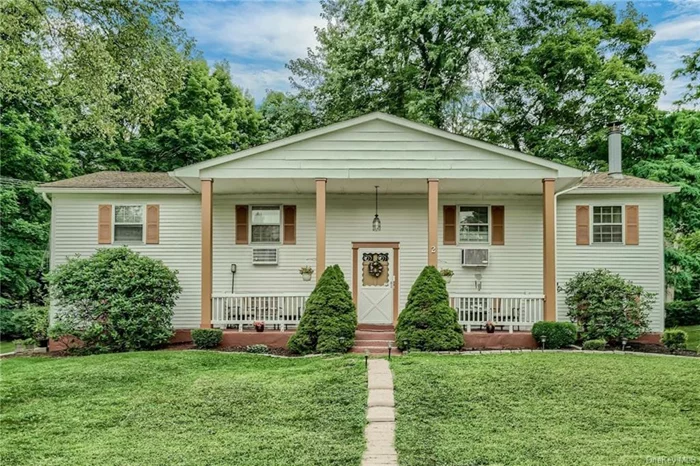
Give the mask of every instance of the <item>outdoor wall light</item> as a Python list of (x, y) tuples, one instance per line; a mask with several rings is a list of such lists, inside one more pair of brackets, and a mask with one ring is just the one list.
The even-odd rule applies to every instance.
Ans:
[(375, 186), (375, 214), (374, 218), (372, 222), (372, 231), (377, 232), (381, 231), (381, 221), (378, 216), (378, 186)]

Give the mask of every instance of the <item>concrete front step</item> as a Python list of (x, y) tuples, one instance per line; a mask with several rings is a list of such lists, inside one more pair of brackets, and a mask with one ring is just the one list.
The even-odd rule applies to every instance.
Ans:
[[(375, 346), (367, 347), (353, 346), (350, 350), (351, 353), (355, 353), (364, 354), (366, 350), (369, 350), (369, 353), (372, 354), (388, 355), (388, 348), (385, 346)], [(399, 355), (402, 353), (396, 348), (392, 346), (392, 355)]]
[(362, 331), (366, 330), (373, 331), (386, 331), (393, 332), (394, 330), (394, 326), (390, 324), (385, 325), (367, 324), (360, 324), (357, 326), (357, 330)]
[(357, 330), (355, 333), (355, 340), (380, 340), (393, 341), (395, 337), (395, 333), (392, 331), (365, 331)]
[(392, 348), (396, 348), (393, 340), (376, 339), (377, 340), (356, 340), (354, 346), (359, 347), (382, 347), (387, 348), (388, 343), (391, 343)]

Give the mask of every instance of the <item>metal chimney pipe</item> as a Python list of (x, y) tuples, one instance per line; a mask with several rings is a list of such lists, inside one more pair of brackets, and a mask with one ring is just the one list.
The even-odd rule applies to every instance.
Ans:
[(609, 171), (609, 175), (615, 178), (622, 178), (621, 129), (622, 121), (616, 121), (607, 124), (609, 132), (608, 135), (608, 151)]

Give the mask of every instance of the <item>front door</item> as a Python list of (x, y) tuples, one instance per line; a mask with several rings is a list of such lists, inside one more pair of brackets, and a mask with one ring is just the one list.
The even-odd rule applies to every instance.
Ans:
[(393, 260), (393, 248), (366, 248), (358, 250), (358, 270), (356, 271), (358, 279), (358, 322), (365, 324), (393, 324), (393, 319), (395, 274)]

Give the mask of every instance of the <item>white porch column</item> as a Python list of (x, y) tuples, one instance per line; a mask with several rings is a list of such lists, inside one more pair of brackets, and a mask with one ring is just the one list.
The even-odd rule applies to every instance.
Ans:
[(212, 307), (213, 249), (212, 216), (213, 179), (203, 179), (201, 182), (201, 319), (200, 328), (210, 328), (212, 319)]
[(318, 281), (325, 270), (326, 262), (326, 191), (327, 179), (316, 179), (316, 280)]

